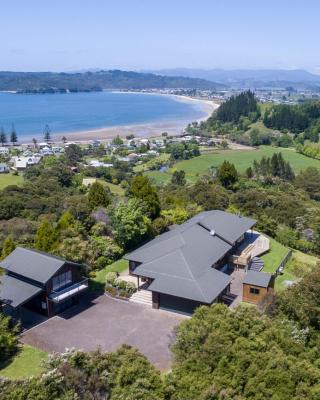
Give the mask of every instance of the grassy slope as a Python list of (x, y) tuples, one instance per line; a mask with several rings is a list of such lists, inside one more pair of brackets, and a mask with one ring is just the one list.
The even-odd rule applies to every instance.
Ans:
[(121, 186), (108, 182), (105, 181), (101, 179), (98, 179), (99, 182), (104, 185), (109, 187), (109, 188), (111, 192), (112, 193), (119, 196), (123, 196), (125, 192), (125, 191)]
[(32, 376), (37, 376), (42, 372), (42, 368), (41, 364), (47, 357), (47, 353), (35, 348), (28, 345), (23, 345), (19, 353), (15, 356), (11, 362), (2, 369), (0, 369), (0, 375), (12, 379), (17, 379), (28, 378)]
[(179, 162), (173, 167), (176, 169), (183, 169), (189, 178), (194, 179), (195, 175), (203, 173), (207, 171), (210, 166), (217, 167), (225, 160), (233, 162), (239, 172), (244, 172), (252, 164), (254, 160), (260, 160), (263, 156), (270, 157), (276, 152), (281, 152), (285, 159), (290, 162), (295, 171), (298, 172), (302, 169), (304, 169), (309, 166), (313, 166), (320, 169), (320, 161), (312, 159), (297, 153), (292, 149), (277, 148), (270, 146), (262, 146), (256, 150), (222, 150), (200, 156), (192, 159)]
[(23, 182), (23, 177), (20, 175), (14, 175), (11, 173), (7, 173), (9, 174), (0, 174), (0, 190), (1, 190), (10, 185), (21, 185)]
[(286, 265), (282, 275), (278, 276), (275, 282), (275, 286), (276, 290), (283, 290), (286, 286), (284, 281), (295, 281), (299, 279), (303, 275), (315, 267), (320, 260), (316, 257), (309, 255), (305, 254), (299, 251), (294, 251), (291, 259)]
[(218, 167), (225, 159), (235, 164), (238, 171), (242, 173), (250, 166), (251, 166), (254, 160), (260, 160), (263, 156), (270, 157), (276, 152), (281, 152), (285, 160), (289, 161), (296, 173), (297, 172), (310, 166), (312, 166), (320, 169), (320, 161), (305, 156), (297, 153), (292, 149), (280, 148), (269, 146), (262, 146), (256, 150), (218, 150), (214, 151), (209, 154), (204, 154), (198, 157), (188, 160), (181, 161), (175, 164), (167, 173), (162, 173), (157, 171), (145, 173), (150, 177), (158, 184), (166, 183), (170, 180), (172, 171), (175, 169), (185, 171), (187, 179), (192, 182), (196, 181), (199, 176), (207, 172), (210, 167)]

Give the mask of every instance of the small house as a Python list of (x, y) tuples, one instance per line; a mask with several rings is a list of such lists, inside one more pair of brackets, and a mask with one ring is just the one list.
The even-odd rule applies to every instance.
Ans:
[(9, 155), (9, 149), (6, 147), (0, 147), (0, 155), (7, 156)]
[(83, 266), (79, 264), (45, 253), (25, 248), (18, 247), (0, 263), (0, 267), (6, 272), (0, 278), (0, 303), (6, 306), (12, 311), (21, 311), (21, 307), (25, 307), (44, 315), (50, 317), (61, 312), (67, 308), (78, 302), (79, 296), (88, 288), (88, 280), (82, 276)]
[(242, 300), (249, 303), (258, 304), (273, 288), (274, 284), (274, 280), (272, 274), (257, 271), (249, 270), (245, 276), (243, 282), (243, 289)]

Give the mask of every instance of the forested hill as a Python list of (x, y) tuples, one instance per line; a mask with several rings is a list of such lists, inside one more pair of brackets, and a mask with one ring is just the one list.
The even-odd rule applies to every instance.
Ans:
[(141, 73), (116, 70), (94, 72), (76, 73), (31, 72), (0, 72), (0, 90), (29, 92), (28, 91), (34, 92), (51, 91), (54, 87), (54, 91), (57, 89), (75, 91), (87, 91), (109, 89), (148, 89), (181, 88), (214, 89), (223, 87), (223, 85), (197, 78), (175, 77), (164, 76), (147, 73)]

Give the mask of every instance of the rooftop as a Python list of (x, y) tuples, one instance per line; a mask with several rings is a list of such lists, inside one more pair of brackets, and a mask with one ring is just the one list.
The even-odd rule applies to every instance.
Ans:
[(20, 275), (34, 281), (44, 284), (68, 261), (49, 254), (34, 250), (18, 247), (0, 263), (0, 266), (9, 272)]
[(267, 288), (269, 285), (270, 281), (272, 277), (272, 274), (249, 270), (245, 276), (243, 282), (245, 284), (246, 284)]
[(160, 292), (207, 303), (211, 303), (224, 289), (230, 282), (230, 276), (212, 267), (232, 249), (234, 243), (249, 229), (255, 224), (255, 220), (217, 210), (200, 213), (186, 222), (163, 234), (126, 256), (127, 259), (142, 263), (135, 270), (135, 274), (155, 279), (148, 289)]

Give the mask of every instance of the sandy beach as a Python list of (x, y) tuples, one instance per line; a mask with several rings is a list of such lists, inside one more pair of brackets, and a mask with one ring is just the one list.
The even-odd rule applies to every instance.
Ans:
[[(91, 140), (109, 140), (118, 135), (122, 138), (132, 133), (136, 137), (153, 137), (160, 136), (163, 132), (167, 132), (170, 135), (176, 135), (181, 133), (188, 124), (195, 120), (187, 116), (183, 119), (177, 120), (157, 121), (150, 123), (115, 126), (83, 131), (65, 132), (54, 135), (52, 139), (59, 143), (64, 135), (68, 141), (87, 142)], [(211, 115), (213, 111), (217, 109), (219, 105), (210, 100), (191, 98), (186, 96), (163, 94), (165, 96), (173, 97), (177, 101), (192, 103), (200, 105), (205, 115), (197, 121), (199, 122), (205, 120)], [(154, 94), (159, 95), (159, 93), (148, 93), (152, 96)], [(147, 94), (144, 91), (143, 94)]]

